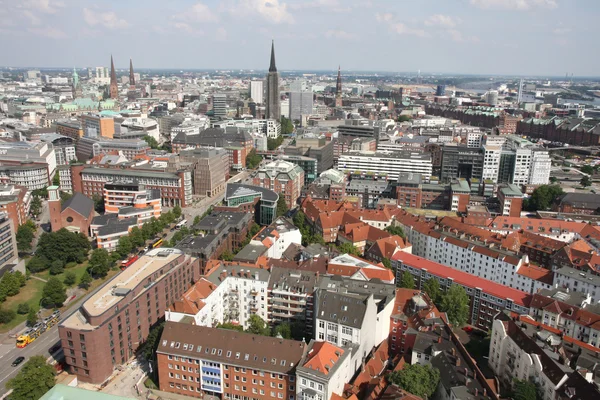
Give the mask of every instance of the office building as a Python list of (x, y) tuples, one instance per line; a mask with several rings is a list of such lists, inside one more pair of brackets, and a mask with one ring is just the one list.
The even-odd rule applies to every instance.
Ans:
[(115, 133), (115, 122), (113, 117), (105, 116), (98, 114), (84, 114), (79, 118), (81, 119), (84, 136), (92, 138), (98, 138), (102, 137), (107, 138), (113, 138)]
[(162, 208), (160, 196), (160, 191), (156, 189), (148, 189), (143, 185), (134, 180), (119, 180), (111, 182), (104, 183), (104, 195), (103, 193), (105, 214), (109, 214), (113, 213), (118, 214), (118, 219), (125, 219), (134, 218), (140, 226), (144, 223), (154, 218), (158, 219), (162, 212)]
[(65, 356), (65, 361), (79, 381), (100, 384), (110, 377), (114, 370), (132, 358), (136, 349), (147, 339), (150, 328), (163, 317), (166, 309), (174, 301), (180, 298), (193, 282), (200, 278), (199, 261), (177, 249), (167, 248), (159, 248), (148, 251), (126, 269), (117, 275), (107, 284), (102, 287), (83, 303), (80, 308), (59, 324), (59, 335)]
[(492, 106), (496, 106), (498, 103), (498, 91), (494, 90), (491, 90), (486, 93), (486, 102)]
[(221, 148), (198, 148), (196, 149), (184, 150), (180, 152), (180, 161), (192, 164), (193, 184), (194, 194), (210, 197), (214, 197), (219, 195), (224, 192), (229, 172), (229, 156), (227, 151)]
[(6, 185), (0, 185), (0, 212), (6, 213), (10, 219), (11, 219), (16, 230), (28, 220), (32, 196), (30, 191), (25, 187), (8, 184)]
[(302, 116), (311, 115), (313, 112), (313, 97), (312, 88), (308, 87), (310, 88), (305, 91), (294, 91), (290, 92), (289, 103), (290, 112), (289, 113), (289, 118), (293, 121), (302, 121)]
[(161, 336), (157, 350), (157, 367), (161, 391), (199, 398), (215, 394), (224, 399), (263, 399), (267, 398), (287, 400), (296, 398), (296, 369), (306, 350), (305, 342), (256, 335), (230, 330), (190, 325), (181, 323), (167, 322)]
[(61, 120), (55, 122), (56, 130), (57, 134), (69, 137), (76, 141), (83, 136), (84, 132), (79, 121), (73, 120)]
[(317, 160), (317, 173), (319, 174), (333, 167), (333, 142), (327, 140), (324, 135), (304, 134), (304, 135), (297, 137), (295, 145), (285, 147), (284, 152), (287, 155), (297, 155), (309, 157)]
[(67, 136), (63, 136), (58, 134), (44, 134), (40, 136), (40, 141), (47, 143), (51, 143), (54, 150), (56, 161), (56, 166), (63, 165), (68, 165), (73, 161), (77, 161), (75, 143), (75, 139)]
[(441, 175), (440, 177), (443, 182), (451, 182), (460, 178), (469, 179), (482, 179), (484, 159), (484, 152), (479, 148), (468, 148), (467, 146), (453, 143), (446, 143), (442, 149), (442, 156)]
[(274, 49), (274, 42), (272, 42), (271, 55), (269, 71), (266, 77), (266, 101), (265, 118), (279, 121), (281, 116), (281, 106), (279, 80), (279, 74), (276, 67)]
[(397, 180), (401, 173), (411, 173), (427, 177), (431, 177), (432, 173), (432, 166), (431, 155), (422, 153), (416, 153), (407, 151), (395, 152), (352, 152), (341, 155), (338, 161), (338, 169), (343, 172), (350, 173), (357, 171), (368, 173), (374, 173), (380, 175), (386, 175), (389, 180)]
[(501, 146), (485, 145), (483, 147), (483, 161), (482, 180), (490, 180), (495, 183), (499, 182), (498, 181), (502, 150)]
[(280, 196), (283, 196), (288, 208), (291, 209), (295, 207), (297, 199), (301, 196), (302, 189), (304, 185), (304, 170), (299, 166), (289, 162), (281, 160), (276, 160), (261, 167), (253, 176), (253, 184), (265, 188), (271, 189)]
[(264, 81), (262, 80), (251, 80), (249, 86), (250, 98), (257, 104), (263, 104), (264, 90)]
[(213, 115), (217, 118), (224, 119), (227, 115), (227, 96), (224, 94), (219, 94), (215, 93), (212, 97), (213, 107)]
[(276, 192), (259, 186), (241, 184), (239, 183), (227, 183), (223, 206), (216, 206), (214, 211), (234, 211), (254, 214), (255, 222), (261, 225), (269, 225), (274, 221), (276, 214), (276, 208), (279, 196)]
[(0, 166), (0, 183), (5, 184), (11, 184), (25, 187), (31, 191), (48, 187), (50, 180), (48, 174), (48, 168), (47, 164), (39, 164), (31, 162), (23, 162), (17, 166)]
[(281, 155), (277, 156), (277, 160), (278, 159), (293, 163), (301, 167), (304, 171), (304, 185), (307, 185), (313, 182), (318, 176), (318, 161), (314, 158), (297, 155)]

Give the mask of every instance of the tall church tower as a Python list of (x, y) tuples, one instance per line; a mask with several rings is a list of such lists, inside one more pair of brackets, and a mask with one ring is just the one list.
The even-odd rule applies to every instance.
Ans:
[(55, 232), (56, 231), (62, 228), (62, 219), (61, 215), (62, 209), (60, 200), (59, 187), (54, 185), (47, 188), (48, 192), (48, 203), (50, 218), (51, 231)]
[(271, 57), (269, 71), (266, 77), (266, 106), (265, 119), (273, 119), (279, 121), (281, 116), (280, 98), (279, 75), (275, 64), (274, 41), (272, 41)]
[(118, 88), (116, 74), (112, 54), (111, 56), (111, 62), (110, 83), (109, 90), (110, 98), (113, 99), (118, 99)]
[(134, 71), (133, 68), (132, 59), (130, 59), (130, 66), (129, 77), (129, 81), (130, 87), (135, 87), (136, 82), (135, 81)]
[(338, 69), (338, 73), (336, 82), (335, 99), (335, 107), (342, 107), (342, 89), (341, 72), (341, 68), (339, 65)]
[(75, 68), (73, 69), (72, 82), (72, 93), (73, 99), (75, 99), (83, 97), (81, 82), (80, 82), (78, 74)]

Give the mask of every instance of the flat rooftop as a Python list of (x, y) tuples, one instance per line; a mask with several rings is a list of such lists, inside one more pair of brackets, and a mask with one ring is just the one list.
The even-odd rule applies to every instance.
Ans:
[[(83, 303), (82, 307), (89, 316), (98, 316), (102, 314), (119, 303), (132, 290), (149, 277), (174, 260), (184, 254), (182, 250), (171, 248), (158, 248), (149, 251), (142, 256), (129, 267), (118, 274), (91, 297)], [(84, 316), (78, 311), (62, 322), (64, 326), (82, 328), (88, 324)]]

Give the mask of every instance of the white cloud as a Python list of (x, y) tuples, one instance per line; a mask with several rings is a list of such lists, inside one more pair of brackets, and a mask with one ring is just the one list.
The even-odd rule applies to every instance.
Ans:
[(329, 30), (324, 33), (327, 38), (331, 38), (347, 40), (356, 38), (356, 35), (342, 30)]
[(431, 16), (424, 22), (426, 26), (435, 26), (447, 28), (453, 28), (462, 23), (460, 19), (455, 17), (438, 14)]
[(41, 36), (47, 37), (53, 39), (63, 39), (67, 37), (67, 35), (62, 31), (56, 28), (50, 27), (45, 27), (43, 28), (30, 28), (27, 30), (31, 33)]
[(199, 1), (191, 7), (185, 11), (179, 14), (175, 15), (171, 18), (182, 21), (195, 22), (201, 22), (205, 23), (210, 22), (215, 22), (219, 20), (218, 16), (207, 6)]
[(288, 7), (286, 3), (283, 3), (278, 0), (241, 0), (238, 6), (230, 10), (232, 13), (245, 15), (245, 13), (250, 13), (257, 14), (269, 22), (278, 24), (281, 23), (293, 23), (294, 19), (287, 9)]
[(308, 9), (317, 8), (324, 10), (338, 12), (344, 12), (351, 11), (353, 7), (347, 6), (345, 2), (343, 3), (338, 0), (315, 0), (292, 4), (290, 6), (291, 9), (296, 10)]
[(41, 23), (41, 19), (36, 15), (30, 11), (28, 10), (26, 10), (22, 12), (24, 16), (29, 19), (30, 23), (33, 25), (40, 25)]
[(52, 0), (27, 0), (22, 3), (22, 7), (37, 11), (43, 13), (52, 14), (56, 13), (57, 9), (65, 6), (64, 2), (59, 0), (56, 1)]
[(93, 26), (99, 25), (111, 30), (125, 28), (129, 26), (129, 23), (125, 19), (119, 18), (117, 14), (112, 11), (100, 12), (97, 10), (92, 10), (84, 7), (83, 12), (85, 21), (88, 25)]
[(557, 0), (470, 0), (470, 3), (474, 6), (484, 9), (495, 9), (518, 10), (529, 10), (535, 8), (544, 8), (553, 9), (558, 7)]
[(391, 31), (397, 34), (402, 35), (411, 35), (421, 37), (427, 37), (429, 36), (425, 30), (417, 28), (412, 28), (408, 26), (401, 22), (394, 22), (395, 17), (392, 13), (387, 13), (381, 14), (377, 13), (375, 16), (377, 21), (385, 23)]

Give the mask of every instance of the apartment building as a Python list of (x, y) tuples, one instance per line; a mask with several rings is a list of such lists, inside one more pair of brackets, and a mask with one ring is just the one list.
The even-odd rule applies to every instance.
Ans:
[(296, 138), (295, 145), (287, 146), (283, 149), (286, 155), (295, 155), (308, 157), (316, 160), (316, 173), (319, 174), (333, 167), (334, 165), (334, 158), (333, 143), (327, 139), (324, 135), (304, 134)]
[(297, 384), (296, 399), (301, 400), (316, 400), (339, 399), (344, 393), (345, 386), (352, 378), (361, 360), (356, 360), (356, 346), (350, 345), (342, 346), (338, 346), (329, 342), (312, 340), (309, 344), (307, 350), (303, 356), (296, 369), (296, 380)]
[(194, 281), (200, 278), (200, 268), (198, 260), (176, 249), (160, 248), (148, 251), (129, 267), (117, 275), (82, 304), (80, 308), (59, 324), (59, 335), (67, 364), (80, 381), (98, 384), (103, 382), (113, 373), (114, 369), (131, 359), (137, 347), (147, 338), (150, 327), (163, 317), (168, 306), (181, 297)]
[(13, 185), (0, 185), (0, 212), (6, 213), (13, 223), (15, 230), (27, 221), (29, 214), (31, 201), (32, 199), (31, 192), (26, 187)]
[(162, 212), (162, 208), (160, 196), (160, 191), (156, 189), (147, 189), (142, 185), (133, 180), (119, 180), (105, 183), (104, 188), (104, 203), (105, 213), (115, 213), (119, 215), (119, 219), (132, 218), (137, 219), (139, 226), (153, 218), (159, 218)]
[(0, 212), (0, 274), (3, 274), (16, 265), (18, 261), (18, 253), (16, 237), (16, 229), (12, 220), (6, 212)]
[(295, 208), (297, 199), (301, 196), (304, 180), (304, 172), (301, 167), (292, 163), (281, 160), (276, 160), (261, 167), (254, 175), (252, 179), (252, 183), (257, 186), (272, 190), (279, 195), (284, 197), (286, 203), (288, 208)]
[(224, 399), (240, 399), (256, 400), (268, 398), (287, 400), (294, 400), (296, 396), (296, 369), (306, 350), (306, 344), (302, 342), (256, 335), (234, 331), (172, 322), (166, 322), (157, 350), (157, 367), (161, 391), (198, 398), (215, 394)]
[(163, 206), (170, 207), (178, 206), (185, 207), (192, 202), (192, 175), (190, 171), (168, 172), (147, 170), (136, 168), (108, 168), (93, 167), (86, 165), (72, 165), (70, 171), (70, 175), (73, 191), (80, 192), (89, 197), (96, 195), (103, 196), (104, 192), (104, 186), (107, 182), (111, 182), (121, 180), (135, 180), (139, 184), (144, 185), (146, 189), (156, 189), (160, 191), (160, 195)]
[(151, 149), (145, 140), (137, 139), (113, 139), (101, 137), (96, 138), (84, 137), (79, 140), (77, 147), (77, 158), (82, 162), (94, 157), (101, 155), (112, 154), (115, 152), (122, 155), (129, 160), (133, 160), (137, 157), (146, 155)]
[(392, 265), (396, 275), (396, 279), (399, 281), (403, 272), (407, 271), (413, 275), (416, 288), (421, 289), (428, 279), (437, 279), (443, 292), (454, 284), (462, 285), (470, 299), (470, 323), (475, 326), (487, 330), (492, 324), (494, 315), (500, 311), (514, 312), (520, 315), (529, 313), (530, 294), (498, 283), (496, 281), (483, 279), (468, 273), (404, 252), (399, 252), (392, 257)]
[(431, 177), (432, 173), (432, 162), (430, 154), (403, 151), (401, 152), (351, 152), (340, 155), (338, 162), (338, 169), (347, 173), (358, 171), (369, 173), (383, 174), (387, 175), (388, 180), (397, 180), (401, 173), (411, 173), (427, 177)]
[(288, 247), (293, 244), (300, 245), (302, 241), (302, 236), (299, 229), (289, 220), (280, 216), (271, 224), (263, 229), (251, 240), (250, 245), (264, 245), (267, 249), (264, 255), (269, 258), (280, 259)]
[(117, 214), (108, 214), (101, 216), (95, 217), (90, 224), (90, 236), (96, 239), (96, 247), (107, 250), (109, 252), (117, 251), (118, 247), (119, 239), (124, 236), (128, 236), (131, 231), (134, 227), (139, 227), (137, 218), (118, 219)]
[(51, 144), (55, 154), (55, 162), (57, 166), (62, 165), (68, 165), (73, 161), (77, 161), (75, 143), (75, 139), (70, 137), (52, 133), (50, 134), (44, 134), (39, 136), (40, 141)]
[(272, 325), (276, 325), (280, 323), (291, 323), (298, 322), (303, 323), (308, 337), (312, 336), (313, 330), (313, 295), (318, 283), (319, 276), (318, 272), (278, 267), (271, 267), (268, 288), (268, 320)]
[(559, 288), (569, 291), (587, 293), (590, 295), (592, 304), (600, 302), (600, 276), (591, 272), (578, 270), (570, 267), (564, 267), (556, 270), (554, 273), (554, 285)]

